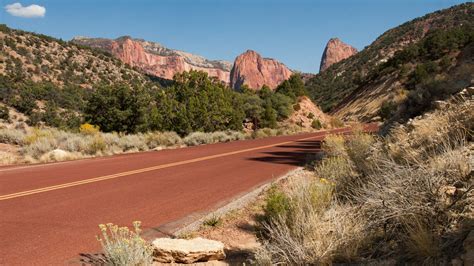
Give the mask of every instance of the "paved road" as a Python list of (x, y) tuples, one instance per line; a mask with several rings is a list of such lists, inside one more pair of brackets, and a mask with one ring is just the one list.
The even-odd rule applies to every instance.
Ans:
[(153, 228), (176, 221), (194, 213), (210, 211), (218, 205), (280, 176), (304, 163), (308, 155), (314, 153), (320, 146), (320, 141), (326, 133), (313, 133), (291, 136), (285, 136), (262, 139), (231, 142), (179, 149), (140, 153), (85, 160), (40, 165), (9, 167), (0, 168), (0, 265), (55, 265), (69, 262), (83, 252), (91, 252), (99, 250), (100, 246), (95, 237), (98, 232), (98, 224), (112, 222), (121, 225), (130, 225), (135, 220), (141, 220), (145, 229)]

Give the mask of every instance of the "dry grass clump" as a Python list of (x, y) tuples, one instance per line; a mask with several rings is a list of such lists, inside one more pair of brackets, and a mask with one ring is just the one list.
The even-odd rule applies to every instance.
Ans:
[(256, 139), (268, 137), (277, 136), (279, 132), (280, 133), (283, 134), (283, 131), (278, 132), (280, 131), (279, 130), (270, 128), (260, 128), (262, 129), (258, 129), (253, 132), (252, 133), (252, 138)]
[[(323, 179), (304, 179), (293, 180), (285, 192), (285, 196), (276, 197), (270, 193), (270, 200), (265, 209), (267, 217), (273, 217), (262, 222), (264, 238), (263, 247), (256, 254), (257, 265), (270, 265), (274, 264), (295, 265), (310, 265), (329, 264), (333, 261), (351, 261), (359, 255), (359, 250), (363, 249), (366, 242), (366, 235), (364, 231), (364, 222), (359, 220), (355, 209), (335, 203), (332, 199), (333, 184)], [(274, 213), (269, 213), (270, 210), (276, 210), (275, 205), (279, 197), (285, 210)]]
[(21, 148), (21, 154), (33, 157), (35, 159), (39, 159), (41, 155), (42, 155), (46, 153), (55, 149), (57, 149), (58, 145), (57, 140), (52, 137), (48, 137), (44, 136), (46, 137), (40, 137), (34, 140), (29, 140), (28, 142), (29, 144)]
[(339, 156), (346, 156), (347, 152), (344, 145), (345, 145), (345, 137), (342, 135), (337, 134), (333, 134), (324, 138), (324, 141), (322, 145), (322, 149), (327, 155), (328, 156), (334, 157)]
[(118, 146), (120, 147), (123, 152), (133, 152), (144, 151), (148, 150), (148, 146), (146, 141), (146, 137), (142, 134), (134, 134), (132, 135), (124, 135), (119, 138)]
[(8, 165), (13, 164), (20, 160), (19, 156), (15, 154), (8, 152), (6, 152), (0, 151), (0, 164), (3, 165)]
[[(267, 204), (273, 212), (267, 211), (263, 224), (264, 232), (262, 236), (263, 248), (256, 254), (257, 264), (272, 264), (277, 263), (293, 265), (345, 263), (382, 263), (389, 258), (400, 264), (418, 264), (433, 265), (446, 264), (462, 252), (462, 242), (469, 231), (474, 229), (472, 222), (474, 218), (473, 153), (472, 135), (474, 111), (472, 100), (452, 106), (447, 110), (433, 112), (415, 120), (409, 125), (393, 130), (390, 136), (383, 139), (359, 132), (344, 139), (339, 136), (330, 136), (323, 146), (326, 156), (315, 168), (315, 178), (300, 178), (298, 185), (293, 184), (276, 196), (269, 197)], [(328, 190), (321, 191), (320, 184), (327, 184)]]
[(246, 139), (246, 137), (243, 133), (234, 131), (218, 131), (209, 133), (199, 132), (194, 132), (185, 137), (182, 141), (188, 146), (194, 146), (206, 144), (211, 144), (221, 142), (226, 142)]
[(165, 147), (170, 146), (181, 145), (183, 142), (180, 136), (176, 133), (167, 131), (168, 132), (152, 132), (145, 134), (146, 142), (148, 146), (150, 149), (154, 149), (158, 147)]
[(302, 128), (297, 126), (290, 126), (286, 125), (284, 126), (276, 129), (272, 128), (261, 128), (256, 130), (252, 132), (250, 136), (246, 136), (246, 138), (251, 138), (256, 139), (275, 136), (286, 135), (292, 135), (304, 132), (308, 132), (309, 129)]
[(103, 224), (99, 225), (102, 235), (97, 237), (101, 244), (105, 255), (107, 259), (107, 264), (116, 265), (152, 265), (153, 261), (153, 247), (143, 239), (140, 236), (141, 228), (140, 230), (140, 221), (133, 221), (134, 231), (130, 231), (127, 227), (119, 227), (110, 223), (105, 225)]
[(474, 131), (474, 116), (472, 99), (467, 101), (455, 101), (446, 108), (442, 110), (437, 110), (432, 113), (425, 115), (424, 119), (417, 119), (410, 121), (407, 125), (394, 128), (388, 137), (387, 146), (387, 151), (395, 160), (404, 160), (411, 164), (419, 159), (427, 158), (433, 153), (437, 153), (436, 149), (440, 148), (445, 144), (449, 144), (456, 143), (465, 138), (472, 140)]
[(331, 128), (339, 128), (344, 126), (344, 122), (340, 119), (336, 117), (332, 116), (329, 121), (329, 123), (328, 123)]
[(17, 145), (22, 145), (25, 137), (25, 133), (23, 131), (14, 129), (8, 129), (4, 128), (6, 129), (0, 129), (0, 143), (5, 143)]

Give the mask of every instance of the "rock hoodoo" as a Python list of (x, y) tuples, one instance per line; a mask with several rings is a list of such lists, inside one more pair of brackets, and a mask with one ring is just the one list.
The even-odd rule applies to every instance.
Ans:
[(274, 89), (283, 81), (287, 79), (292, 75), (292, 71), (283, 64), (273, 59), (261, 57), (257, 52), (251, 50), (250, 49), (236, 58), (235, 62), (230, 74), (230, 83), (232, 88), (238, 89), (243, 85), (247, 85), (249, 88), (257, 90), (266, 85), (272, 89)]
[(331, 65), (349, 57), (357, 53), (357, 49), (343, 42), (337, 38), (331, 38), (328, 42), (322, 56), (320, 66), (320, 72), (324, 71), (331, 66)]

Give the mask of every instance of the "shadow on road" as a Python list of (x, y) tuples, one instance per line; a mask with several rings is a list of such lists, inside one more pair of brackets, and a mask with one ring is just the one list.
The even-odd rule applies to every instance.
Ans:
[(276, 146), (274, 151), (262, 152), (260, 156), (248, 158), (248, 160), (252, 160), (276, 164), (285, 164), (298, 166), (302, 166), (309, 162), (315, 158), (315, 154), (321, 150), (321, 141), (317, 140), (310, 141), (307, 140), (303, 141), (298, 141), (292, 144)]

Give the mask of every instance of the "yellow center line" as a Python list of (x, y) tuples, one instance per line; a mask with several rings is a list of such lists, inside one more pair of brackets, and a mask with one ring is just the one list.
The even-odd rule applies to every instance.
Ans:
[(324, 137), (324, 135), (315, 136), (289, 141), (268, 145), (252, 148), (245, 149), (236, 151), (213, 155), (192, 159), (160, 165), (144, 168), (108, 175), (78, 181), (51, 186), (30, 190), (10, 194), (2, 195), (0, 197), (0, 201), (31, 195), (50, 191), (92, 183), (107, 180), (114, 179), (120, 177), (153, 171), (166, 168), (188, 164), (212, 159), (227, 156), (273, 147), (287, 144), (292, 143), (298, 141), (311, 139)]

